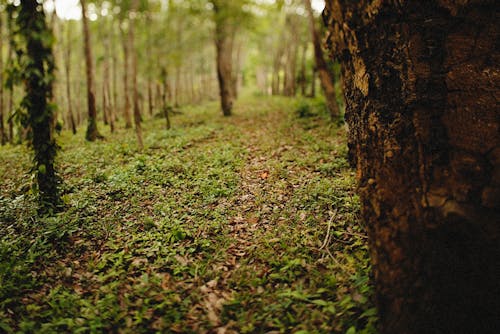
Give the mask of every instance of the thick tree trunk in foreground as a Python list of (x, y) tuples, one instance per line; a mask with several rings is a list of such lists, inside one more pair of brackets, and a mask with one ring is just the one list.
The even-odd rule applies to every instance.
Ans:
[(87, 93), (88, 121), (88, 125), (86, 133), (86, 139), (89, 141), (93, 141), (102, 138), (97, 127), (97, 115), (95, 95), (95, 90), (93, 78), (94, 74), (93, 66), (93, 62), (88, 21), (86, 9), (86, 0), (80, 0), (82, 11), (82, 17), (84, 40), (84, 51), (86, 67)]
[(321, 43), (321, 39), (316, 26), (316, 21), (311, 4), (311, 0), (303, 0), (308, 14), (310, 23), (309, 24), (313, 42), (314, 52), (314, 56), (316, 68), (325, 97), (327, 106), (332, 120), (336, 120), (339, 118), (340, 114), (339, 108), (337, 102), (335, 90), (335, 82), (333, 74), (330, 71), (325, 60)]
[(226, 0), (212, 0), (215, 19), (215, 37), (216, 55), (217, 71), (219, 86), (222, 112), (224, 116), (230, 116), (232, 113), (232, 109), (234, 100), (233, 83), (232, 55), (233, 51), (233, 43), (232, 32), (233, 28), (228, 21), (228, 16)]
[(368, 227), (382, 333), (496, 333), (500, 327), (500, 157), (500, 124), (497, 104), (500, 97), (499, 56), (495, 49), (499, 34), (498, 7), (493, 1), (453, 1), (403, 2), (396, 6), (385, 2), (329, 0), (325, 16), (330, 32), (330, 46), (342, 63), (347, 104), (346, 118), (350, 128), (349, 143), (352, 157), (358, 171), (364, 218)]
[(23, 0), (17, 20), (20, 31), (26, 42), (26, 54), (29, 59), (23, 74), (25, 85), (29, 124), (32, 130), (32, 143), (35, 154), (35, 170), (39, 194), (40, 210), (45, 213), (55, 210), (61, 204), (58, 188), (58, 180), (54, 166), (54, 162), (57, 151), (57, 146), (53, 137), (52, 132), (53, 109), (48, 105), (52, 95), (52, 78), (54, 66), (51, 46), (47, 44), (47, 38), (42, 38), (51, 32), (47, 26), (43, 10), (36, 0)]

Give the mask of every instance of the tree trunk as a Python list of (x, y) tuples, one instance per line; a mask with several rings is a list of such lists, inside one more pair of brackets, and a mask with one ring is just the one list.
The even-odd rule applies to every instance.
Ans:
[(311, 88), (311, 91), (309, 97), (314, 98), (316, 97), (316, 91), (317, 77), (317, 73), (315, 65), (312, 70)]
[[(7, 122), (8, 128), (7, 139), (10, 144), (14, 144), (14, 128), (13, 124), (14, 104), (14, 86), (12, 80), (10, 80), (5, 87), (8, 91), (7, 110), (6, 117), (7, 115)], [(13, 39), (14, 29), (12, 26), (14, 19), (10, 13), (7, 20), (7, 35), (9, 36), (9, 40), (7, 52), (7, 60), (6, 62), (7, 66), (12, 66), (14, 55)]]
[[(152, 117), (154, 113), (154, 108), (153, 85), (153, 78), (152, 80), (153, 72), (153, 62), (148, 62), (147, 71), (147, 83), (148, 105), (149, 115)], [(147, 29), (147, 52), (151, 57), (158, 58), (152, 44), (153, 41), (151, 33), (151, 29)], [(148, 28), (152, 26), (153, 22), (150, 11), (147, 12), (146, 21)]]
[(334, 75), (329, 70), (323, 54), (323, 49), (322, 49), (320, 36), (316, 26), (316, 22), (311, 4), (311, 0), (304, 0), (310, 23), (310, 29), (313, 41), (316, 70), (319, 76), (321, 86), (325, 96), (327, 106), (332, 120), (337, 120), (340, 116), (339, 105), (338, 107), (336, 96)]
[(3, 33), (3, 18), (0, 12), (0, 143), (2, 146), (6, 144), (6, 140), (7, 140), (5, 131), (4, 114), (4, 72), (3, 43), (4, 38)]
[(500, 78), (498, 66), (500, 60), (496, 51), (499, 31), (497, 3), (490, 1), (455, 1), (447, 0), (420, 2), (386, 2), (329, 0), (325, 16), (330, 32), (329, 45), (341, 62), (347, 103), (346, 118), (349, 125), (349, 144), (352, 160), (357, 165), (364, 218), (368, 227), (382, 333), (497, 333), (500, 326), (500, 196), (500, 123), (498, 113)]
[(169, 109), (170, 109), (167, 102), (168, 86), (168, 76), (166, 68), (162, 68), (161, 75), (162, 89), (161, 96), (162, 108), (166, 122), (166, 129), (169, 130), (171, 129), (171, 125)]
[[(281, 42), (280, 42), (277, 48), (276, 53), (274, 56), (273, 63), (272, 84), (272, 95), (276, 96), (280, 94), (280, 73), (282, 65), (282, 60), (284, 51), (284, 47)], [(283, 36), (281, 36), (281, 39), (283, 39)]]
[[(135, 48), (135, 27), (136, 21), (131, 19), (129, 23), (129, 33), (128, 37), (130, 50), (131, 54), (132, 68), (132, 80), (133, 102), (133, 108), (135, 129), (138, 142), (139, 149), (142, 150), (144, 146), (143, 141), (142, 129), (141, 122), (141, 115), (139, 105), (138, 79), (137, 68), (137, 51)], [(132, 0), (131, 9), (134, 12), (138, 10), (139, 4), (138, 0)]]
[[(235, 100), (238, 99), (240, 86), (242, 83), (241, 76), (242, 68), (241, 70), (243, 60), (242, 59), (242, 50), (243, 44), (240, 40), (237, 44), (236, 51), (234, 57), (234, 61), (233, 61), (235, 65), (233, 76), (233, 97)], [(233, 34), (232, 39), (232, 43), (234, 49), (234, 47), (236, 31), (234, 31)]]
[(111, 51), (112, 57), (111, 55), (112, 66), (111, 64), (112, 72), (112, 112), (115, 123), (118, 119), (118, 69), (117, 71), (118, 63), (118, 59), (116, 52), (116, 39), (114, 31), (115, 29), (114, 20), (112, 20), (111, 25)]
[(103, 105), (103, 113), (108, 121), (110, 128), (111, 133), (113, 133), (115, 129), (115, 117), (113, 112), (112, 103), (111, 89), (110, 78), (110, 57), (111, 59), (110, 50), (110, 33), (106, 24), (106, 30), (104, 38), (104, 44), (105, 54), (103, 64), (103, 89), (102, 93)]
[(9, 85), (8, 106), (9, 113), (8, 122), (8, 140), (10, 144), (14, 144), (14, 127), (13, 123), (14, 105), (14, 87), (11, 85)]
[(120, 22), (119, 27), (120, 25), (120, 30), (122, 41), (123, 52), (124, 56), (123, 71), (123, 85), (124, 97), (123, 95), (124, 103), (124, 107), (123, 111), (125, 122), (125, 128), (128, 129), (132, 127), (130, 104), (129, 91), (129, 54), (130, 52), (128, 43), (125, 32), (123, 28), (123, 22)]
[(71, 129), (73, 134), (76, 134), (77, 132), (76, 124), (73, 109), (71, 89), (71, 46), (72, 48), (71, 41), (71, 24), (67, 24), (66, 50), (63, 50), (63, 56), (65, 72), (66, 86), (66, 92), (68, 113), (70, 124)]
[(212, 0), (215, 18), (215, 38), (216, 54), (217, 74), (219, 86), (219, 91), (222, 111), (224, 116), (230, 116), (232, 112), (234, 96), (232, 59), (233, 49), (233, 43), (232, 28), (228, 21), (227, 4), (223, 1), (213, 1)]
[(293, 14), (289, 14), (286, 19), (287, 39), (286, 55), (285, 70), (284, 85), (283, 94), (285, 96), (291, 97), (296, 95), (296, 86), (297, 80), (296, 75), (298, 47), (299, 42), (298, 38), (299, 34), (298, 28), (299, 24), (297, 21), (297, 16)]
[(35, 155), (35, 170), (39, 194), (40, 210), (43, 213), (53, 212), (61, 205), (58, 188), (59, 180), (55, 172), (54, 162), (57, 151), (57, 146), (53, 137), (52, 132), (53, 109), (48, 105), (52, 95), (52, 79), (54, 67), (52, 48), (42, 36), (46, 36), (50, 31), (46, 24), (44, 11), (39, 9), (39, 5), (36, 0), (23, 0), (17, 20), (18, 26), (26, 41), (26, 54), (30, 60), (27, 64), (23, 76), (26, 92), (29, 124), (32, 131), (32, 143)]
[(301, 65), (299, 77), (299, 82), (301, 90), (301, 95), (305, 97), (307, 95), (306, 90), (307, 86), (306, 67), (306, 62), (307, 48), (308, 44), (304, 43), (302, 46), (301, 63)]
[(103, 138), (98, 131), (97, 122), (97, 115), (95, 95), (95, 90), (93, 78), (94, 74), (93, 63), (93, 59), (91, 47), (90, 34), (86, 9), (86, 0), (80, 0), (82, 11), (82, 17), (84, 41), (84, 52), (86, 68), (87, 91), (88, 125), (86, 135), (87, 141), (93, 141)]

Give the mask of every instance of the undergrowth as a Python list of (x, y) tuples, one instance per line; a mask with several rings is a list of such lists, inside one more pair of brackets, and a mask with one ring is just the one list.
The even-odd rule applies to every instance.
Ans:
[(57, 161), (64, 182), (63, 195), (67, 210), (53, 217), (37, 217), (28, 171), (30, 159), (28, 150), (21, 146), (0, 147), (0, 332), (13, 333), (210, 333), (375, 333), (376, 313), (372, 303), (372, 290), (365, 232), (359, 218), (359, 201), (354, 192), (354, 173), (347, 165), (344, 129), (329, 125), (328, 116), (318, 101), (313, 102), (261, 97), (239, 102), (231, 119), (220, 117), (216, 103), (187, 108), (173, 118), (174, 129), (166, 132), (162, 119), (147, 119), (144, 125), (146, 149), (138, 151), (133, 134), (125, 129), (112, 134), (103, 129), (107, 140), (96, 143), (85, 143), (82, 128), (76, 138), (64, 131), (59, 139), (62, 149)]

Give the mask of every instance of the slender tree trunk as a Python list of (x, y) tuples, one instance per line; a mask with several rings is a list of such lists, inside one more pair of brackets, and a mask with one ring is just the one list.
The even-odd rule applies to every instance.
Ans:
[(315, 65), (312, 70), (311, 88), (310, 96), (311, 98), (315, 98), (316, 96), (316, 91), (317, 77), (317, 73)]
[(382, 333), (497, 333), (500, 326), (500, 208), (500, 122), (497, 105), (500, 82), (498, 67), (498, 3), (486, 1), (468, 1), (386, 2), (329, 0), (325, 16), (331, 33), (329, 43), (342, 64), (347, 107), (346, 118), (349, 125), (349, 143), (352, 160), (357, 166), (364, 217), (367, 221)]
[(161, 102), (162, 100), (162, 108), (166, 122), (166, 129), (169, 130), (171, 129), (171, 124), (169, 112), (169, 106), (167, 102), (167, 96), (169, 88), (168, 87), (168, 76), (167, 72), (165, 68), (163, 68), (161, 73), (162, 89)]
[(2, 146), (6, 144), (6, 140), (7, 140), (5, 131), (4, 114), (5, 114), (4, 109), (4, 73), (3, 42), (4, 38), (3, 31), (3, 16), (0, 12), (0, 143)]
[[(13, 122), (14, 106), (14, 86), (11, 80), (6, 86), (8, 93), (7, 112), (6, 117), (7, 115), (7, 120), (8, 130), (7, 139), (10, 144), (14, 144), (14, 126)], [(12, 38), (13, 32), (12, 22), (15, 20), (9, 14), (7, 21), (7, 35), (9, 36), (9, 40), (7, 54), (7, 66), (11, 66), (13, 61), (14, 55), (14, 50)]]
[(88, 124), (86, 134), (87, 141), (93, 141), (103, 138), (98, 131), (97, 122), (97, 116), (94, 81), (93, 82), (94, 76), (93, 59), (91, 47), (90, 34), (86, 9), (86, 0), (79, 0), (82, 8), (82, 17), (84, 41), (84, 52), (86, 68), (87, 92)]
[(8, 140), (10, 144), (14, 144), (14, 126), (13, 122), (14, 104), (14, 87), (11, 85), (9, 85), (8, 106), (9, 113), (8, 122)]
[(298, 40), (299, 32), (297, 28), (298, 25), (296, 16), (292, 14), (287, 16), (286, 22), (287, 36), (286, 60), (285, 65), (285, 69), (284, 88), (283, 92), (285, 96), (291, 97), (296, 95), (296, 86), (297, 80), (296, 75), (298, 47)]
[(52, 95), (52, 76), (54, 68), (52, 51), (46, 40), (40, 37), (50, 33), (50, 29), (46, 24), (44, 11), (38, 9), (39, 5), (36, 0), (22, 0), (20, 12), (17, 18), (17, 23), (26, 41), (26, 53), (30, 60), (25, 69), (25, 84), (27, 100), (29, 125), (32, 131), (32, 143), (35, 155), (35, 168), (39, 193), (40, 211), (46, 213), (56, 211), (61, 203), (58, 188), (59, 180), (55, 172), (54, 162), (57, 151), (57, 146), (52, 134), (53, 109), (48, 105)]
[[(134, 121), (136, 133), (139, 149), (142, 150), (144, 146), (143, 141), (142, 129), (141, 122), (141, 115), (139, 105), (139, 99), (137, 71), (137, 51), (135, 48), (135, 27), (136, 21), (131, 19), (129, 23), (129, 45), (131, 54), (132, 68), (132, 80), (133, 102)], [(131, 7), (132, 11), (137, 11), (139, 4), (138, 0), (132, 0), (132, 4)]]
[[(240, 73), (241, 75), (242, 51), (242, 43), (238, 41), (236, 48), (236, 50), (234, 60), (235, 67), (233, 75), (233, 97), (236, 101), (239, 95), (240, 77), (241, 79)], [(236, 31), (233, 32), (232, 43), (234, 49), (235, 37)]]
[(70, 124), (71, 130), (73, 134), (77, 134), (77, 129), (73, 109), (71, 89), (71, 50), (72, 46), (71, 39), (71, 24), (67, 22), (66, 41), (67, 45), (65, 50), (63, 50), (63, 58), (65, 71), (66, 87), (66, 92), (68, 113)]
[(289, 46), (287, 58), (285, 71), (284, 86), (284, 95), (290, 97), (295, 96), (296, 92), (296, 76), (297, 50), (296, 46), (291, 43), (292, 45)]
[(306, 69), (306, 65), (307, 43), (304, 43), (302, 47), (301, 64), (299, 79), (299, 82), (301, 91), (301, 95), (305, 97), (307, 95), (306, 90), (307, 86)]
[(227, 4), (222, 1), (213, 1), (212, 0), (215, 18), (215, 36), (216, 56), (217, 72), (219, 87), (219, 91), (222, 111), (224, 116), (230, 116), (232, 113), (234, 94), (233, 87), (232, 44), (231, 40), (232, 28), (228, 21)]
[(124, 97), (123, 95), (124, 103), (124, 108), (123, 112), (125, 121), (125, 128), (128, 129), (132, 127), (130, 104), (129, 89), (129, 47), (125, 32), (123, 28), (123, 24), (124, 23), (120, 22), (120, 28), (124, 58), (123, 69), (123, 83)]
[(336, 97), (334, 74), (329, 70), (323, 54), (323, 49), (322, 49), (320, 36), (316, 26), (316, 22), (311, 4), (311, 0), (304, 0), (305, 6), (308, 13), (310, 24), (310, 30), (312, 35), (316, 68), (325, 97), (327, 106), (332, 120), (337, 120), (340, 116), (340, 112)]
[[(115, 129), (115, 117), (113, 112), (111, 91), (110, 84), (110, 57), (111, 59), (110, 50), (110, 31), (106, 30), (104, 38), (104, 44), (105, 54), (103, 64), (103, 89), (102, 93), (103, 105), (103, 113), (106, 117), (108, 121), (110, 128), (111, 133), (113, 133)], [(107, 24), (105, 28), (107, 29)]]
[(281, 46), (279, 46), (273, 62), (272, 84), (272, 95), (279, 95), (280, 93), (280, 75), (281, 65), (283, 54), (283, 50)]
[[(153, 65), (152, 67), (153, 62), (148, 62), (147, 71), (147, 85), (148, 103), (149, 115), (153, 117), (154, 111), (154, 107), (153, 86), (153, 78), (152, 80), (153, 72)], [(147, 29), (147, 54), (157, 58), (156, 53), (154, 48), (153, 50), (151, 31), (151, 29)], [(147, 25), (150, 26), (154, 23), (151, 17), (151, 13), (148, 12), (146, 17)]]
[(111, 22), (111, 43), (112, 75), (112, 113), (114, 117), (115, 123), (118, 119), (118, 70), (117, 72), (118, 65), (118, 61), (116, 51), (116, 36), (114, 32), (115, 28), (114, 21), (113, 19)]
[(181, 67), (176, 67), (175, 83), (174, 100), (174, 106), (177, 107), (180, 105), (181, 91)]

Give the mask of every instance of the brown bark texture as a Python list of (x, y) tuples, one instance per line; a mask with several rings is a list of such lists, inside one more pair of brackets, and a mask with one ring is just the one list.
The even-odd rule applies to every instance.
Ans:
[(97, 123), (97, 114), (94, 83), (93, 78), (94, 74), (92, 50), (91, 49), (90, 34), (86, 9), (86, 1), (80, 0), (82, 11), (82, 17), (84, 40), (84, 51), (86, 67), (87, 93), (88, 123), (86, 135), (86, 139), (89, 141), (94, 141), (103, 137), (98, 133)]
[(368, 229), (382, 333), (497, 333), (500, 326), (500, 139), (499, 109), (500, 81), (498, 45), (499, 23), (499, 6), (493, 1), (367, 1), (329, 0), (323, 17), (329, 29), (329, 46), (342, 65), (351, 160), (357, 167), (364, 219)]
[(215, 21), (215, 35), (216, 57), (217, 71), (219, 86), (221, 105), (222, 111), (224, 116), (230, 116), (232, 113), (234, 99), (233, 82), (233, 66), (232, 62), (234, 37), (233, 32), (235, 28), (230, 20), (230, 14), (228, 11), (229, 2), (226, 0), (213, 0), (212, 2), (214, 11)]
[(314, 50), (314, 57), (316, 66), (316, 70), (318, 74), (323, 92), (325, 96), (326, 104), (332, 120), (337, 120), (340, 115), (339, 107), (337, 103), (335, 88), (335, 82), (333, 73), (329, 69), (324, 56), (320, 34), (316, 26), (316, 21), (311, 4), (311, 0), (303, 0), (308, 13), (310, 29), (312, 37)]

